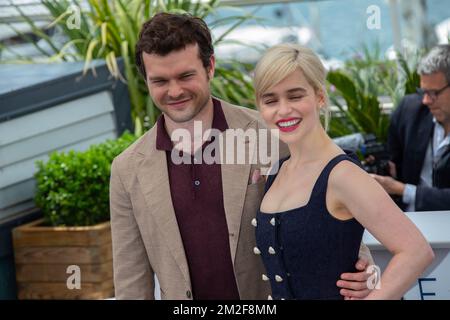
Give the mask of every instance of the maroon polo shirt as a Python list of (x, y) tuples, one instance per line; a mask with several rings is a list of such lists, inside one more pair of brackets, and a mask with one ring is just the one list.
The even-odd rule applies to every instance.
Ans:
[[(157, 128), (156, 149), (166, 151), (171, 194), (172, 201), (185, 251), (190, 274), (193, 298), (202, 300), (213, 299), (239, 299), (239, 295), (234, 274), (230, 252), (229, 235), (224, 209), (221, 170), (220, 164), (195, 164), (193, 155), (191, 158), (191, 164), (174, 164), (171, 159), (171, 153), (173, 146), (172, 142), (165, 128), (164, 116), (160, 115), (157, 122)], [(213, 99), (214, 110), (212, 127), (224, 132), (228, 126), (219, 100)], [(211, 142), (204, 142), (203, 149)]]

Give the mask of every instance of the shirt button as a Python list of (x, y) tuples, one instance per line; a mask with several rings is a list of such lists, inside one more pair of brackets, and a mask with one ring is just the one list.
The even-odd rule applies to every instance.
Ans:
[(187, 293), (186, 294), (187, 298), (191, 299), (192, 295), (190, 290), (189, 290), (185, 292)]
[(195, 180), (194, 183), (195, 186), (199, 186), (200, 185), (200, 181), (199, 180)]

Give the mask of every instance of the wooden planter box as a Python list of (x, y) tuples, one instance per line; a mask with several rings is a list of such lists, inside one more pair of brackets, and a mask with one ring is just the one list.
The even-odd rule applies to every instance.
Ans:
[[(18, 294), (18, 299), (102, 299), (114, 297), (113, 278), (111, 231), (110, 222), (86, 227), (52, 227), (40, 226), (44, 220), (41, 219), (18, 227), (13, 230), (13, 240), (16, 270), (16, 275)], [(73, 273), (67, 273), (67, 268), (72, 265), (79, 266), (81, 278), (81, 289), (68, 289), (67, 280)]]

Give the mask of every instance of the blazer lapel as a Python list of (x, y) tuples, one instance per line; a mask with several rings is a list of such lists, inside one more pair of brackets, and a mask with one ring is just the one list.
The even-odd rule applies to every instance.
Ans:
[(188, 284), (190, 284), (190, 280), (188, 267), (184, 249), (173, 206), (171, 196), (166, 156), (166, 151), (156, 150), (156, 126), (149, 133), (144, 144), (145, 146), (138, 155), (140, 159), (138, 166), (138, 180), (145, 197), (146, 203), (158, 226), (159, 231), (165, 236), (165, 241), (169, 248), (182, 273)]
[[(234, 265), (238, 241), (242, 214), (251, 167), (250, 161), (246, 160), (244, 164), (235, 164), (231, 163), (227, 164), (224, 157), (221, 167), (223, 195), (224, 206), (229, 233), (231, 257)], [(222, 108), (228, 125), (229, 129), (243, 129), (244, 131), (250, 128), (256, 129), (256, 122), (252, 122), (243, 119), (232, 110), (234, 107), (223, 101), (221, 101)], [(220, 148), (221, 152), (226, 152), (226, 145), (233, 146), (235, 142), (227, 144), (227, 137), (226, 131), (221, 133), (222, 140), (223, 144)], [(247, 140), (245, 153), (251, 152), (250, 156), (254, 153), (254, 148)], [(235, 153), (243, 151), (234, 149)], [(228, 135), (229, 138), (233, 135)]]

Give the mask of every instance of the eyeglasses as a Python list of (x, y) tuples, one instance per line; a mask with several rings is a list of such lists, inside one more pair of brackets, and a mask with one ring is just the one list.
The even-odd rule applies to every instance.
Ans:
[(421, 88), (417, 88), (416, 91), (419, 95), (424, 96), (426, 93), (431, 100), (436, 100), (441, 93), (450, 86), (450, 84), (447, 84), (446, 86), (438, 90), (425, 90)]

